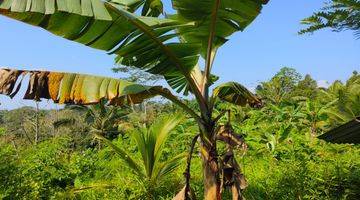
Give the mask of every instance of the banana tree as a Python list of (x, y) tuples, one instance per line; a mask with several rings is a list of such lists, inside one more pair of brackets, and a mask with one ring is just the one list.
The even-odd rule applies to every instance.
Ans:
[[(162, 86), (146, 86), (121, 80), (80, 74), (52, 72), (46, 71), (32, 71), (9, 69), (1, 69), (0, 74), (0, 93), (13, 97), (19, 92), (24, 75), (30, 76), (26, 93), (24, 98), (39, 101), (43, 99), (52, 99), (55, 103), (76, 104), (94, 104), (105, 98), (111, 105), (120, 105), (126, 103), (139, 104), (145, 99), (159, 95), (171, 101), (181, 107), (190, 117), (194, 118), (199, 127), (201, 153), (203, 162), (204, 184), (204, 198), (208, 200), (221, 199), (223, 184), (221, 178), (223, 171), (220, 158), (217, 153), (217, 136), (219, 128), (218, 122), (224, 113), (214, 117), (213, 108), (217, 100), (226, 101), (241, 106), (248, 104), (254, 106), (260, 104), (260, 100), (239, 83), (231, 82), (216, 86), (211, 95), (210, 88), (218, 78), (211, 73), (217, 50), (235, 33), (244, 30), (260, 13), (263, 6), (269, 0), (171, 0), (172, 6), (171, 14), (167, 14), (161, 1), (145, 0), (0, 0), (0, 14), (7, 17), (35, 26), (40, 27), (56, 35), (78, 43), (116, 55), (116, 64), (134, 67), (164, 78), (173, 92)], [(176, 96), (174, 92), (184, 95), (193, 95), (197, 102), (199, 109), (193, 110), (186, 103)], [(234, 199), (242, 199), (240, 189), (233, 192)]]

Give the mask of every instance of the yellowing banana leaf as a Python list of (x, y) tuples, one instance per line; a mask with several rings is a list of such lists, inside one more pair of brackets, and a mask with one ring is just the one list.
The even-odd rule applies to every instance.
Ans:
[(161, 91), (166, 93), (166, 90), (160, 86), (151, 87), (133, 83), (118, 79), (96, 76), (72, 73), (68, 73), (44, 71), (16, 70), (12, 69), (0, 69), (0, 94), (8, 95), (8, 96), (13, 97), (17, 94), (22, 86), (23, 78), (25, 76), (29, 76), (29, 80), (27, 84), (27, 89), (24, 98), (38, 101), (41, 99), (52, 99), (54, 102), (62, 104), (91, 104), (98, 103), (101, 99), (105, 99), (114, 105), (120, 105), (124, 103), (128, 103), (135, 104), (140, 103), (145, 99), (155, 96)]
[(234, 82), (229, 82), (220, 85), (213, 90), (213, 98), (217, 98), (217, 97), (224, 101), (237, 105), (243, 106), (247, 104), (251, 105), (252, 106), (260, 106), (262, 101), (258, 98), (243, 86), (241, 84)]

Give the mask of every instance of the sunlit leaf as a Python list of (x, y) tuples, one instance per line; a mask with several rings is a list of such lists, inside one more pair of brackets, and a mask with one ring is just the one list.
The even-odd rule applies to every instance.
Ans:
[(258, 98), (243, 86), (241, 84), (234, 82), (229, 82), (220, 85), (213, 90), (213, 98), (219, 98), (224, 101), (237, 105), (243, 106), (247, 104), (251, 105), (252, 106), (260, 106), (262, 101)]
[(98, 103), (103, 99), (108, 100), (110, 104), (119, 105), (125, 102), (133, 104), (141, 103), (145, 99), (150, 98), (157, 95), (159, 90), (164, 90), (161, 86), (153, 87), (141, 85), (118, 79), (96, 76), (72, 73), (67, 73), (44, 71), (16, 70), (6, 69), (0, 69), (0, 94), (7, 95), (13, 97), (18, 93), (19, 89), (23, 84), (23, 77), (27, 75), (29, 76), (29, 81), (27, 84), (27, 90), (23, 99), (29, 99), (38, 101), (41, 99), (52, 99), (54, 102), (62, 104), (93, 104)]

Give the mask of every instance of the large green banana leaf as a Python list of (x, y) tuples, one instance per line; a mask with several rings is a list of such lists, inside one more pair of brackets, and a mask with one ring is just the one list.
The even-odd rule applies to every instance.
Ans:
[(41, 99), (52, 99), (54, 102), (62, 104), (91, 104), (98, 103), (101, 99), (105, 99), (114, 105), (120, 105), (124, 103), (128, 103), (135, 104), (140, 103), (145, 99), (150, 98), (162, 92), (166, 92), (166, 89), (159, 86), (151, 87), (137, 84), (122, 80), (111, 78), (81, 74), (43, 71), (16, 70), (10, 69), (0, 69), (0, 93), (12, 97), (14, 97), (21, 89), (24, 76), (30, 76), (29, 81), (27, 84), (27, 90), (23, 99), (30, 99), (39, 101)]
[(143, 16), (151, 16), (156, 17), (163, 13), (163, 4), (161, 0), (109, 0), (110, 2), (118, 4), (123, 6), (129, 10), (133, 12), (137, 11), (139, 7), (140, 8), (142, 5), (141, 14)]
[(234, 82), (229, 82), (222, 84), (217, 87), (213, 90), (213, 99), (219, 98), (224, 101), (237, 105), (243, 106), (247, 104), (251, 105), (252, 106), (261, 106), (262, 103), (260, 99), (258, 98), (247, 89), (245, 87), (238, 83)]
[(200, 50), (200, 45), (195, 43), (180, 43), (174, 40), (180, 33), (174, 34), (174, 30), (180, 26), (192, 26), (192, 24), (184, 24), (174, 20), (138, 16), (130, 12), (134, 9), (133, 1), (125, 0), (115, 0), (109, 1), (93, 0), (0, 0), (0, 14), (26, 23), (41, 27), (54, 34), (90, 47), (106, 51), (109, 53), (118, 55), (117, 62), (123, 65), (132, 66), (142, 69), (154, 74), (163, 75), (166, 79), (170, 79), (169, 84), (174, 90), (181, 86), (185, 89), (184, 84), (189, 81), (190, 73), (197, 64)]
[[(204, 0), (200, 1), (186, 0), (172, 0), (173, 6), (178, 13), (170, 19), (137, 16), (134, 12), (143, 4), (142, 15), (157, 16), (162, 9), (162, 4), (160, 0), (38, 0), (0, 0), (0, 14), (30, 24), (41, 27), (57, 35), (73, 41), (78, 42), (93, 48), (104, 50), (111, 54), (116, 54), (118, 64), (133, 66), (157, 75), (163, 75), (171, 87), (178, 92), (191, 90), (190, 85), (201, 87), (203, 79), (201, 70), (197, 64), (200, 53), (205, 54), (210, 33), (211, 16), (215, 7), (215, 0)], [(266, 0), (221, 0), (215, 25), (216, 31), (214, 41), (216, 48), (224, 42), (226, 38), (236, 31), (242, 30), (256, 18)], [(180, 42), (174, 38), (180, 38)], [(213, 78), (211, 82), (217, 79)]]
[(195, 22), (195, 27), (183, 27), (179, 29), (182, 32), (186, 32), (186, 34), (182, 34), (181, 36), (184, 41), (194, 43), (198, 43), (202, 44), (201, 51), (204, 57), (206, 55), (206, 51), (208, 47), (208, 42), (210, 34), (212, 17), (212, 13), (214, 13), (214, 9), (217, 9), (217, 15), (215, 27), (215, 37), (213, 41), (214, 47), (217, 48), (227, 41), (227, 37), (238, 31), (242, 31), (260, 14), (263, 4), (267, 4), (268, 0), (220, 0), (218, 10), (215, 5), (217, 0), (172, 0), (173, 7), (178, 13), (173, 17), (186, 22)]

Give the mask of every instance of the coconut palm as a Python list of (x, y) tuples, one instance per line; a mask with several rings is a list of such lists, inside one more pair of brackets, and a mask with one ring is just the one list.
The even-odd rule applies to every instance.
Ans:
[(143, 126), (133, 130), (128, 134), (132, 137), (136, 143), (137, 147), (142, 159), (142, 164), (138, 163), (130, 154), (120, 147), (117, 146), (100, 134), (95, 132), (96, 137), (107, 144), (124, 160), (126, 165), (130, 168), (134, 176), (136, 176), (137, 180), (140, 180), (146, 191), (144, 198), (151, 199), (155, 199), (154, 192), (157, 186), (159, 186), (164, 179), (180, 165), (181, 161), (185, 158), (184, 154), (177, 155), (170, 159), (163, 161), (162, 158), (162, 154), (164, 147), (166, 141), (171, 132), (184, 118), (180, 115), (176, 115), (171, 117), (164, 117), (158, 120), (149, 127)]
[(329, 117), (330, 122), (333, 126), (337, 126), (345, 123), (354, 119), (360, 115), (360, 76), (356, 71), (344, 85), (341, 81), (336, 81), (326, 90), (322, 91), (322, 100), (327, 102), (331, 101), (335, 101), (332, 106), (327, 109), (326, 112)]
[[(159, 95), (171, 101), (179, 106), (191, 117), (195, 120), (199, 128), (204, 177), (205, 199), (209, 200), (221, 198), (222, 192), (220, 175), (223, 169), (218, 163), (217, 142), (218, 119), (223, 116), (216, 116), (213, 112), (213, 108), (216, 101), (221, 100), (229, 102), (239, 106), (247, 104), (254, 105), (260, 104), (260, 100), (239, 83), (231, 82), (216, 86), (211, 94), (210, 88), (218, 78), (211, 73), (217, 52), (222, 45), (227, 42), (229, 37), (235, 33), (244, 30), (260, 13), (263, 6), (269, 0), (208, 0), (204, 1), (184, 0), (172, 0), (172, 10), (167, 12), (160, 1), (144, 0), (1, 0), (0, 4), (0, 14), (44, 29), (54, 34), (75, 42), (116, 55), (116, 63), (120, 65), (131, 66), (164, 78), (172, 90), (183, 95), (193, 95), (197, 103), (197, 109), (192, 109), (168, 89), (161, 86), (146, 86), (122, 80), (80, 74), (6, 69), (0, 70), (0, 93), (14, 97), (20, 88), (19, 81), (26, 74), (30, 76), (29, 86), (24, 98), (38, 100), (44, 98), (53, 100), (57, 103), (78, 104), (94, 104), (105, 98), (111, 105), (132, 104), (141, 103), (144, 99)], [(233, 191), (234, 199), (241, 199), (241, 191)]]
[[(125, 107), (121, 108), (113, 106), (107, 106), (105, 101), (103, 100), (96, 104), (86, 106), (78, 105), (71, 105), (65, 106), (65, 110), (69, 110), (76, 111), (82, 113), (83, 120), (79, 120), (72, 116), (63, 117), (57, 120), (53, 123), (54, 128), (57, 129), (61, 127), (66, 127), (71, 128), (77, 123), (82, 122), (82, 124), (85, 128), (85, 130), (81, 130), (80, 133), (76, 132), (76, 135), (79, 134), (83, 141), (88, 143), (88, 145), (90, 144), (89, 137), (88, 133), (100, 135), (108, 139), (112, 140), (116, 138), (121, 132), (120, 127), (125, 124), (124, 119), (128, 116), (129, 112)], [(91, 141), (92, 145), (97, 143), (100, 148), (101, 146), (100, 142), (92, 143)], [(75, 132), (79, 130), (71, 130)]]

